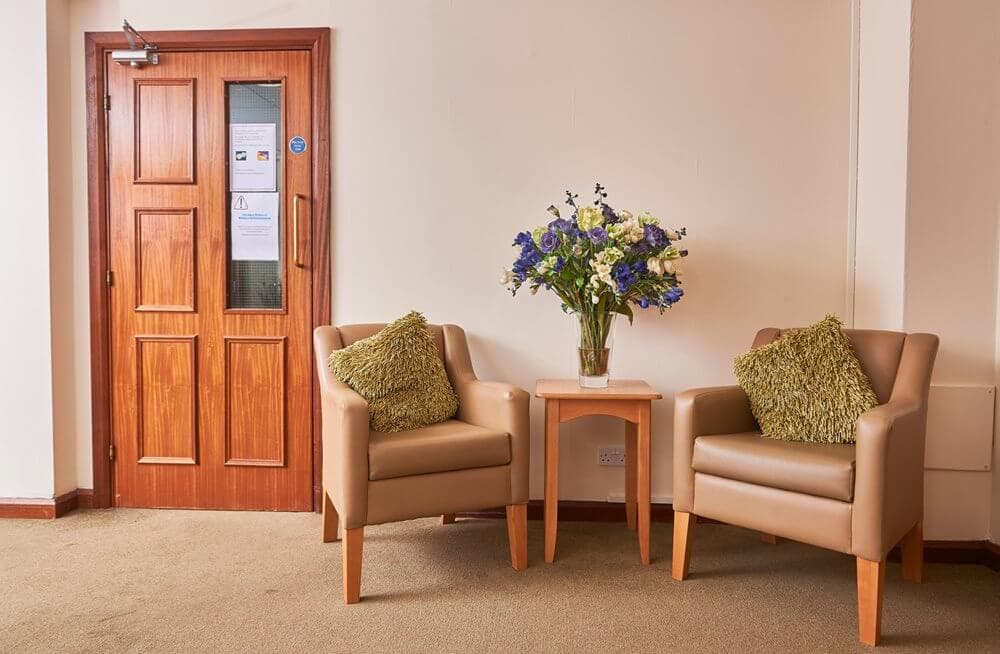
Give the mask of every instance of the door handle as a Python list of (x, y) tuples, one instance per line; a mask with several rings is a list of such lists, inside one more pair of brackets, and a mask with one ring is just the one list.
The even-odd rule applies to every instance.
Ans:
[(299, 201), (303, 196), (297, 193), (293, 195), (293, 235), (292, 252), (293, 262), (295, 266), (300, 267), (304, 266), (299, 257)]

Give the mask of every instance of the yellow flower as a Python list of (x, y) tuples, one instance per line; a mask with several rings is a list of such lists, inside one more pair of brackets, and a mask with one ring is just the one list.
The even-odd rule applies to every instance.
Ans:
[(616, 247), (610, 247), (598, 253), (595, 259), (598, 263), (612, 265), (614, 264), (624, 257), (624, 254), (620, 248)]
[(577, 209), (577, 223), (579, 228), (584, 231), (589, 231), (603, 224), (604, 220), (603, 214), (598, 207), (590, 206), (584, 206)]

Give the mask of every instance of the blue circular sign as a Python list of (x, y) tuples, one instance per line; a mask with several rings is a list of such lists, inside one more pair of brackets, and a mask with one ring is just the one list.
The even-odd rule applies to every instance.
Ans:
[(307, 142), (302, 136), (296, 136), (291, 138), (289, 142), (289, 149), (292, 153), (296, 154), (300, 154), (306, 151), (307, 147)]

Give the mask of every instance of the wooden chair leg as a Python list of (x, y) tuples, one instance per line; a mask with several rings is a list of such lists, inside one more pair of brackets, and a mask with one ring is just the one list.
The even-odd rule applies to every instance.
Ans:
[(352, 604), (360, 601), (360, 586), (361, 580), (364, 527), (344, 530), (342, 547), (344, 600), (346, 604)]
[(773, 545), (777, 545), (781, 542), (780, 538), (772, 534), (761, 532), (760, 537), (762, 542)]
[(923, 576), (923, 554), (924, 546), (921, 522), (917, 522), (913, 528), (905, 535), (900, 543), (902, 555), (902, 572), (904, 580), (921, 583)]
[(516, 571), (523, 571), (528, 567), (527, 558), (527, 504), (522, 504), (506, 505), (506, 512), (511, 565)]
[(323, 527), (322, 530), (323, 543), (327, 543), (336, 541), (340, 539), (339, 532), (339, 516), (329, 496), (324, 489), (323, 493), (322, 520)]
[(857, 557), (858, 622), (859, 628), (859, 636), (862, 643), (873, 647), (877, 645), (880, 638), (883, 590), (885, 567), (885, 560), (877, 561), (870, 561)]
[(454, 524), (456, 521), (456, 514), (443, 514), (441, 517), (441, 525)]
[(687, 577), (690, 558), (690, 546), (696, 520), (696, 515), (687, 512), (674, 511), (674, 525), (672, 567), (672, 576), (675, 580), (682, 581)]

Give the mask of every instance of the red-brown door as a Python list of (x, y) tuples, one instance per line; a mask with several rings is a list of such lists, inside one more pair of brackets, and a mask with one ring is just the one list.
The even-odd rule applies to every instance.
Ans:
[(267, 52), (193, 52), (160, 54), (160, 64), (136, 69), (107, 61), (111, 317), (113, 499), (116, 506), (283, 510), (312, 509), (311, 396), (311, 162), (307, 139), (311, 132), (309, 53), (301, 51)]

